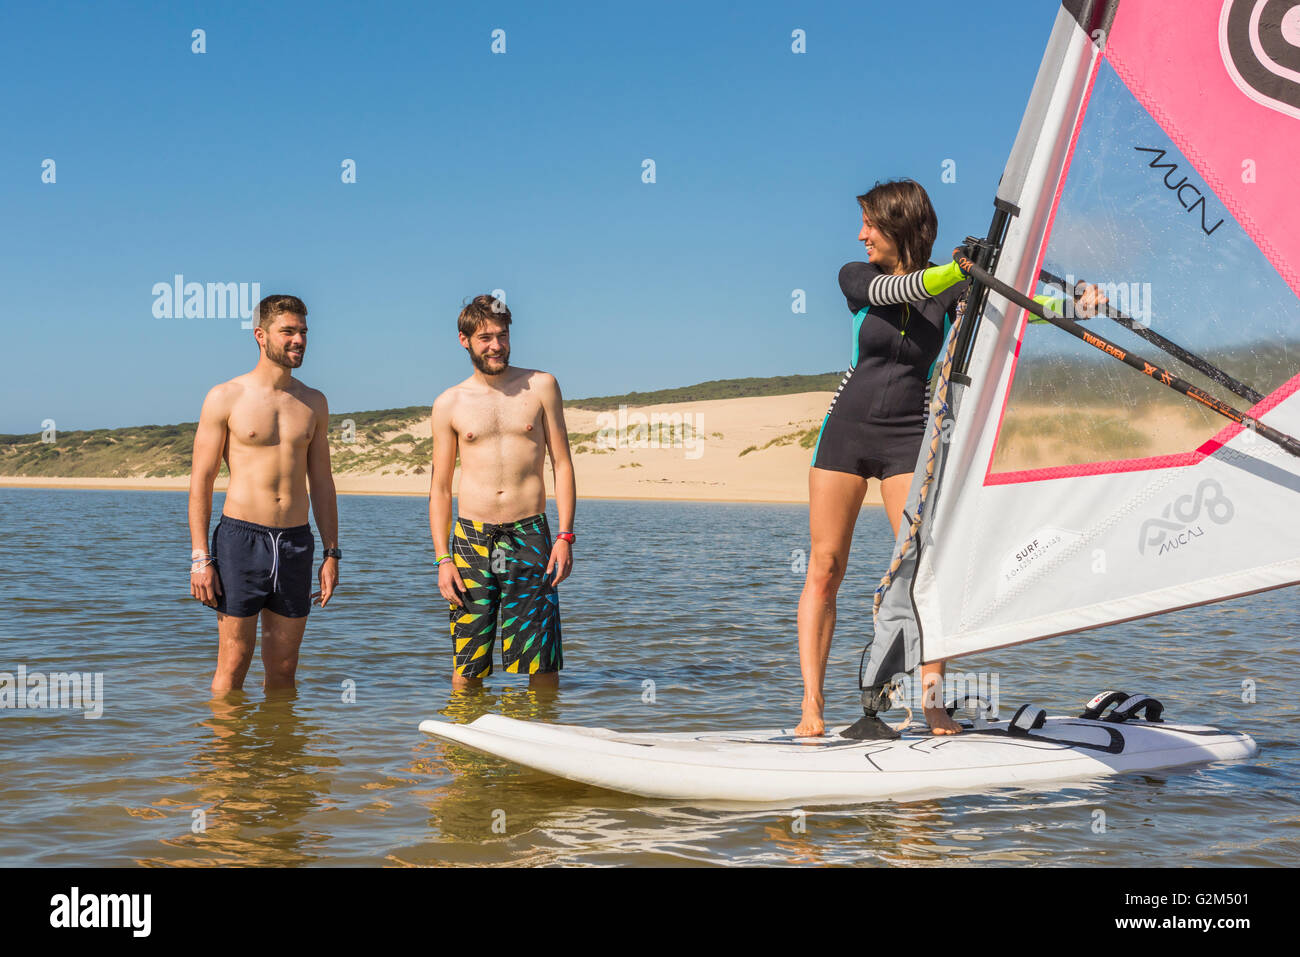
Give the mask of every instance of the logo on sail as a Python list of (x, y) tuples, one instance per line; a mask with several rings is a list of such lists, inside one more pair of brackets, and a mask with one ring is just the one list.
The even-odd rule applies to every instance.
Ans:
[(1225, 0), (1220, 16), (1219, 43), (1221, 57), (1229, 75), (1239, 89), (1258, 104), (1300, 120), (1300, 5), (1279, 0)]
[[(1167, 188), (1174, 192), (1179, 203), (1190, 213), (1200, 207), (1200, 222), (1203, 232), (1208, 236), (1213, 234), (1225, 221), (1221, 216), (1212, 226), (1207, 222), (1205, 197), (1197, 186), (1190, 182), (1186, 174), (1177, 182), (1171, 182), (1170, 177), (1178, 170), (1178, 164), (1173, 162), (1162, 162), (1168, 150), (1154, 147), (1135, 146), (1135, 150), (1155, 154), (1148, 165), (1151, 169), (1165, 169), (1164, 182)], [(1194, 194), (1195, 199), (1190, 199), (1187, 193)]]
[(1056, 553), (1065, 545), (1071, 545), (1083, 538), (1080, 532), (1049, 526), (1040, 529), (1033, 534), (1021, 540), (1013, 550), (1006, 554), (999, 568), (999, 577), (997, 581), (997, 593), (999, 597), (1011, 586), (1029, 577), (1030, 570), (1040, 571), (1050, 563), (1044, 560), (1049, 553)]
[(1145, 554), (1148, 548), (1157, 548), (1156, 554), (1164, 554), (1190, 543), (1206, 534), (1201, 520), (1203, 515), (1216, 525), (1226, 524), (1234, 517), (1235, 509), (1230, 499), (1225, 495), (1219, 482), (1213, 479), (1205, 479), (1198, 485), (1193, 493), (1180, 496), (1165, 506), (1160, 517), (1147, 519), (1142, 525), (1139, 534), (1139, 554)]

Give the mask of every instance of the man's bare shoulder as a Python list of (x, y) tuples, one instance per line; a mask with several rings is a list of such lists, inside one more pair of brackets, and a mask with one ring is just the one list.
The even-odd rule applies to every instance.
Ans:
[(247, 374), (245, 374), (215, 385), (208, 392), (204, 401), (204, 408), (220, 413), (227, 413), (245, 391)]
[(454, 406), (458, 399), (475, 386), (474, 378), (471, 376), (448, 388), (438, 395), (433, 404), (433, 412), (448, 411)]
[(528, 374), (527, 382), (530, 389), (535, 389), (542, 392), (554, 393), (559, 389), (558, 381), (554, 375), (545, 371), (529, 369), (521, 369), (520, 371)]
[(510, 370), (514, 382), (524, 384), (530, 388), (556, 383), (555, 377), (549, 373), (540, 370), (515, 366)]
[(323, 392), (295, 379), (292, 394), (301, 401), (308, 405), (316, 412), (322, 414), (328, 409), (327, 398)]

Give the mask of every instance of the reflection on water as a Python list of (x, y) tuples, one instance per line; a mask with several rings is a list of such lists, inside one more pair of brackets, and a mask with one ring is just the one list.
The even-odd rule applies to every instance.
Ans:
[(488, 713), (494, 713), (520, 720), (531, 720), (554, 723), (559, 717), (557, 702), (559, 689), (512, 688), (508, 686), (496, 692), (487, 687), (463, 689), (453, 689), (449, 691), (447, 704), (436, 712), (441, 716), (460, 723), (468, 723)]
[[(949, 865), (953, 864), (1253, 866), (1300, 862), (1300, 737), (1292, 714), (1300, 654), (1293, 643), (1295, 592), (1285, 591), (967, 659), (962, 670), (999, 674), (1003, 709), (1029, 700), (1059, 713), (1074, 711), (1105, 684), (1160, 696), (1173, 716), (1253, 733), (1263, 750), (1257, 760), (1053, 787), (995, 791), (848, 807), (682, 806), (608, 792), (513, 766), (417, 732), (428, 716), (466, 722), (489, 712), (527, 720), (651, 731), (788, 727), (800, 695), (793, 615), (802, 581), (789, 567), (791, 550), (806, 547), (806, 508), (720, 504), (583, 502), (584, 546), (564, 587), (566, 667), (559, 690), (529, 690), (526, 676), (493, 675), (482, 689), (450, 690), (450, 642), (433, 584), (422, 499), (342, 497), (341, 525), (351, 529), (348, 574), (335, 600), (308, 623), (296, 693), (239, 692), (211, 701), (207, 687), (216, 653), (213, 615), (190, 601), (185, 581), (154, 561), (160, 546), (187, 538), (184, 494), (0, 490), (8, 559), (0, 564), (0, 668), (104, 672), (105, 715), (89, 722), (78, 712), (0, 710), (0, 864), (290, 865)], [(856, 714), (855, 674), (875, 581), (889, 556), (885, 517), (871, 508), (863, 512), (839, 610), (839, 630), (828, 667), (828, 719), (847, 722)], [(88, 572), (121, 583), (122, 600), (107, 603), (83, 587)], [(85, 540), (113, 542), (112, 551), (85, 556)], [(1242, 702), (1246, 679), (1256, 685), (1255, 703)], [(248, 688), (260, 685), (256, 658)]]
[(264, 698), (237, 691), (203, 703), (207, 714), (189, 728), (192, 737), (179, 746), (189, 752), (180, 758), (181, 773), (161, 779), (163, 784), (184, 798), (160, 803), (186, 817), (176, 823), (182, 835), (162, 839), (163, 854), (138, 858), (138, 863), (264, 864), (281, 866), (317, 862), (329, 835), (303, 825), (313, 812), (328, 808), (331, 772), (341, 761), (320, 745), (318, 726), (302, 715), (296, 691), (274, 692)]
[(296, 691), (271, 693), (263, 700), (250, 701), (245, 693), (237, 692), (209, 701), (211, 716), (199, 725), (207, 733), (188, 765), (192, 769), (188, 777), (205, 813), (204, 830), (194, 836), (212, 862), (280, 865), (312, 862), (327, 836), (305, 827), (303, 821), (315, 807), (325, 807), (331, 779), (328, 771), (338, 766), (340, 759), (311, 749), (311, 738), (320, 729), (299, 713)]
[[(431, 760), (453, 776), (446, 784), (430, 792), (429, 817), (431, 829), (440, 836), (440, 843), (451, 842), (457, 846), (429, 848), (432, 857), (425, 863), (485, 863), (490, 859), (478, 845), (499, 843), (494, 839), (522, 831), (532, 831), (545, 821), (545, 815), (535, 812), (530, 802), (501, 801), (503, 790), (513, 795), (531, 779), (535, 786), (546, 788), (551, 781), (546, 776), (504, 766), (502, 762), (465, 748), (440, 743), (433, 746)], [(484, 687), (449, 690), (447, 705), (437, 711), (440, 716), (460, 722), (469, 722), (489, 712), (523, 720), (551, 722), (558, 720), (558, 689), (534, 689), (526, 687), (506, 687), (496, 691)], [(463, 852), (466, 847), (475, 848), (467, 855)]]

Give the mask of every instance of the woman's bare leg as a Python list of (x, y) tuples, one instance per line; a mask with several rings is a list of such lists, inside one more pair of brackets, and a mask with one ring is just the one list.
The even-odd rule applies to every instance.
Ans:
[(817, 736), (824, 733), (824, 675), (836, 618), (836, 595), (845, 573), (855, 525), (867, 487), (867, 480), (855, 475), (811, 467), (809, 475), (811, 545), (807, 564), (806, 579), (798, 607), (798, 643), (804, 690), (801, 722), (795, 730), (797, 736)]
[[(943, 707), (942, 682), (944, 671), (943, 661), (922, 665), (921, 674), (923, 713), (926, 721), (934, 734), (951, 734), (960, 732), (960, 727), (947, 713)], [(914, 473), (907, 473), (888, 477), (882, 481), (882, 496), (887, 514), (896, 539), (902, 519), (902, 515)], [(932, 703), (931, 688), (937, 683), (938, 687), (934, 688)]]

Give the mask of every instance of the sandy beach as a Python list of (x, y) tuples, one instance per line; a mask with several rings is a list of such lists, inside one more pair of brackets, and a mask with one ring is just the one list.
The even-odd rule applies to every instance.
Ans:
[[(808, 502), (808, 474), (815, 438), (831, 398), (830, 391), (787, 395), (654, 405), (607, 412), (566, 408), (566, 425), (571, 435), (579, 498), (796, 503)], [(428, 495), (428, 470), (418, 473), (397, 469), (368, 472), (343, 471), (344, 450), (335, 448), (336, 487), (341, 494)], [(0, 487), (107, 489), (188, 490), (188, 477), (75, 478), (0, 476)], [(427, 418), (403, 424), (399, 430), (420, 441), (431, 434)], [(866, 504), (879, 505), (878, 483), (872, 482)], [(225, 478), (218, 480), (217, 490), (224, 488)]]
[[(605, 412), (567, 407), (566, 418), (580, 498), (807, 504), (808, 473), (819, 429), (833, 393), (820, 391), (785, 395), (712, 400), (631, 407)], [(1020, 469), (1095, 460), (1099, 452), (1117, 459), (1193, 450), (1223, 426), (1196, 407), (1153, 405), (1136, 414), (1112, 407), (1072, 407), (1066, 409), (1026, 404), (1009, 408), (996, 461), (998, 469)], [(331, 442), (336, 488), (343, 494), (427, 496), (429, 487), (428, 461), (414, 452), (416, 445), (427, 445), (431, 432), (428, 416), (389, 420), (382, 431), (358, 429), (350, 442), (337, 434)], [(96, 489), (188, 490), (188, 476), (89, 477), (0, 476), (0, 487)], [(865, 505), (881, 505), (878, 481), (870, 484)], [(215, 487), (223, 489), (227, 480), (222, 476)], [(554, 492), (547, 469), (548, 493)]]

